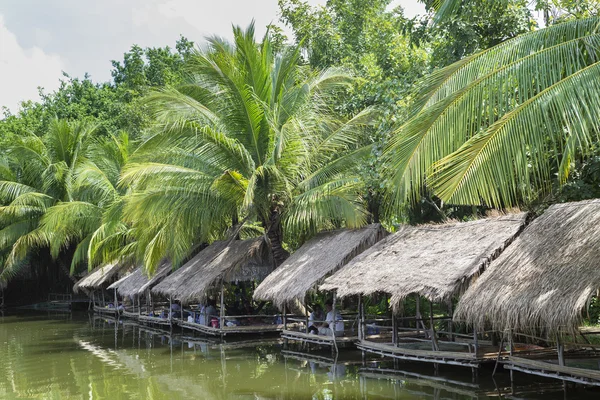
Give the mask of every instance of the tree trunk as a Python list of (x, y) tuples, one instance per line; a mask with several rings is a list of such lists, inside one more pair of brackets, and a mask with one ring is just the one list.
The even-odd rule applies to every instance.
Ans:
[(290, 254), (283, 248), (282, 243), (283, 234), (280, 221), (280, 214), (278, 210), (272, 210), (271, 213), (267, 232), (267, 236), (270, 242), (271, 251), (276, 268), (285, 261)]

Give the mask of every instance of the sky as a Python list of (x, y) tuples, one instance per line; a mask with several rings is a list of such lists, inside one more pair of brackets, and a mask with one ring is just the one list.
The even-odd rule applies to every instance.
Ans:
[[(51, 0), (2, 0), (0, 4), (0, 107), (5, 106), (15, 113), (22, 100), (39, 100), (37, 87), (43, 87), (45, 92), (50, 92), (58, 88), (63, 71), (74, 77), (81, 77), (88, 72), (94, 81), (100, 82), (110, 80), (111, 60), (122, 60), (123, 55), (134, 43), (144, 47), (173, 46), (181, 34), (199, 44), (205, 36), (216, 35), (231, 37), (231, 24), (246, 26), (251, 20), (255, 18), (259, 38), (264, 33), (266, 25), (279, 22), (277, 0)], [(414, 0), (395, 0), (393, 6), (401, 5), (409, 17), (424, 13), (424, 5)], [(326, 0), (307, 0), (312, 5), (324, 4)]]

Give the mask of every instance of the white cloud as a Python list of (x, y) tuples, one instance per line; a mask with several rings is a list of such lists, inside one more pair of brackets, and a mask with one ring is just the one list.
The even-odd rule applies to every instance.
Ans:
[(27, 49), (20, 46), (15, 35), (5, 26), (3, 17), (0, 13), (0, 107), (5, 106), (15, 113), (18, 109), (19, 103), (24, 100), (39, 100), (37, 86), (43, 87), (47, 92), (56, 89), (59, 85), (59, 80), (65, 64), (58, 55), (45, 53), (41, 48), (35, 46)]

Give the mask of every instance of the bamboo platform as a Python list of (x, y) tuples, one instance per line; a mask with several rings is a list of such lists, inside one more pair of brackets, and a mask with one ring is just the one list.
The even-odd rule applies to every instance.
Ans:
[(356, 341), (358, 340), (358, 336), (334, 336), (336, 337), (321, 335), (313, 334), (302, 332), (287, 330), (283, 330), (280, 336), (284, 339), (302, 342), (306, 343), (310, 343), (329, 346), (340, 345), (349, 345), (354, 346)]
[(536, 360), (519, 357), (511, 356), (504, 362), (504, 368), (529, 374), (583, 384), (587, 385), (600, 386), (600, 370), (595, 370), (558, 365), (547, 361)]
[(94, 307), (94, 312), (100, 315), (106, 315), (117, 316), (120, 314), (118, 309), (114, 308), (110, 308)]
[(137, 320), (139, 319), (140, 315), (139, 313), (125, 310), (124, 309), (121, 313), (122, 316), (130, 319)]
[(481, 363), (487, 361), (495, 361), (495, 357), (484, 358), (482, 357), (477, 357), (475, 353), (455, 351), (441, 351), (415, 349), (389, 344), (373, 342), (374, 341), (362, 340), (357, 345), (358, 349), (367, 352), (377, 354), (388, 357), (412, 361), (445, 364), (461, 366), (474, 368), (478, 368)]
[(201, 324), (179, 320), (172, 321), (183, 329), (190, 329), (207, 335), (218, 336), (250, 334), (264, 334), (281, 332), (283, 329), (283, 324), (262, 324), (239, 326), (234, 326), (218, 328)]
[(149, 324), (163, 326), (170, 326), (172, 325), (171, 320), (164, 318), (156, 317), (145, 315), (139, 315), (138, 317), (138, 321), (145, 324)]

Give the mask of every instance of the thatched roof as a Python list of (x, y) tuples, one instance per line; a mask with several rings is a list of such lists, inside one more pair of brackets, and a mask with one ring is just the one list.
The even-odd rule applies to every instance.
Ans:
[(340, 297), (360, 294), (367, 295), (377, 292), (391, 293), (391, 304), (396, 308), (409, 294), (419, 294), (435, 302), (446, 301), (459, 294), (468, 286), (472, 278), (480, 274), (491, 260), (511, 242), (525, 224), (526, 213), (516, 214), (461, 223), (450, 223), (437, 225), (403, 226), (394, 234), (387, 237), (355, 258), (346, 266), (326, 280), (320, 288), (326, 290), (336, 290)]
[(361, 229), (351, 230), (346, 229), (320, 233), (303, 245), (261, 283), (254, 292), (254, 299), (272, 301), (280, 308), (285, 304), (297, 299), (303, 302), (306, 293), (329, 274), (344, 266), (353, 258), (383, 238), (386, 233), (381, 224), (373, 224)]
[(220, 281), (230, 282), (256, 280), (262, 279), (273, 270), (273, 264), (268, 246), (264, 238), (232, 241), (228, 246), (226, 241), (216, 241), (199, 253), (183, 266), (166, 278), (152, 289), (152, 293), (170, 297), (185, 304), (202, 299), (206, 296), (208, 290), (216, 283)]
[(526, 332), (541, 326), (553, 331), (563, 328), (571, 329), (577, 327), (581, 321), (583, 310), (587, 307), (592, 296), (600, 286), (600, 200), (553, 205), (541, 216), (532, 222), (506, 251), (490, 265), (488, 270), (463, 296), (456, 311), (456, 318), (481, 327), (486, 321), (499, 330), (511, 328)]
[(80, 287), (81, 288), (96, 289), (107, 283), (121, 271), (121, 266), (117, 263), (113, 263), (98, 267), (92, 271), (76, 283), (73, 288), (74, 293), (78, 293)]
[(143, 267), (139, 267), (129, 274), (125, 276), (108, 287), (108, 289), (116, 289), (119, 294), (123, 296), (133, 296), (142, 294), (149, 289), (158, 283), (172, 271), (171, 262), (163, 261), (156, 272), (153, 276), (149, 277)]

